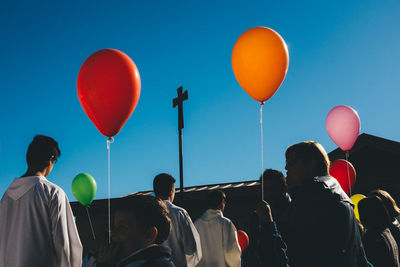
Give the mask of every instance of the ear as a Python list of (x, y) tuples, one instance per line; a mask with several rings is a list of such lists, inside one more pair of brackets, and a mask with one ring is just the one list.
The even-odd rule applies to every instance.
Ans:
[(145, 241), (147, 246), (155, 243), (155, 241), (158, 235), (158, 229), (154, 226), (150, 228), (146, 231), (145, 237)]

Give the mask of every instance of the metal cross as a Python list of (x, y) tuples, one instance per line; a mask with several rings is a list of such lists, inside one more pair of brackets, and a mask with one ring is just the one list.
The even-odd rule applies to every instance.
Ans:
[(180, 192), (181, 200), (183, 200), (183, 161), (182, 142), (182, 129), (184, 128), (183, 107), (183, 101), (187, 100), (188, 98), (188, 93), (187, 89), (186, 91), (182, 93), (183, 89), (183, 87), (182, 86), (177, 89), (178, 97), (173, 99), (173, 107), (174, 109), (177, 105), (178, 107), (178, 121), (179, 141), (179, 157), (180, 177)]

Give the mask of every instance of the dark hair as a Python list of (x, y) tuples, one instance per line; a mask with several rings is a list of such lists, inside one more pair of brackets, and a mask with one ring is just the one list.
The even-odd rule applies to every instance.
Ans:
[(361, 223), (368, 229), (372, 228), (381, 231), (388, 227), (390, 222), (388, 213), (382, 201), (379, 197), (375, 195), (376, 196), (371, 196), (363, 199), (359, 201), (358, 205), (358, 209)]
[(33, 140), (30, 144), (27, 151), (26, 155), (26, 159), (29, 169), (34, 170), (42, 170), (47, 167), (50, 160), (55, 161), (61, 156), (61, 153), (57, 142), (52, 138), (47, 136), (41, 135), (36, 135)]
[(400, 209), (397, 205), (395, 201), (388, 192), (378, 189), (370, 192), (370, 195), (375, 195), (379, 197), (387, 210), (389, 214), (389, 215), (392, 219), (398, 217), (400, 214)]
[(139, 227), (141, 231), (145, 232), (152, 227), (156, 227), (158, 231), (158, 234), (155, 240), (155, 244), (160, 244), (165, 241), (168, 237), (170, 233), (171, 229), (171, 220), (170, 215), (168, 209), (165, 204), (161, 199), (152, 196), (138, 195), (118, 199), (116, 202), (116, 207), (115, 211), (129, 212), (133, 214)]
[(153, 189), (156, 196), (161, 198), (162, 199), (167, 199), (169, 195), (172, 190), (173, 190), (174, 184), (176, 181), (173, 177), (172, 175), (165, 173), (161, 173), (156, 176), (153, 181)]
[(266, 169), (263, 174), (259, 179), (261, 183), (263, 179), (265, 183), (266, 180), (273, 181), (280, 185), (281, 189), (283, 190), (287, 187), (286, 180), (286, 179), (283, 173), (280, 171), (272, 169)]
[(226, 196), (224, 192), (220, 190), (216, 190), (208, 193), (207, 198), (208, 207), (212, 209), (216, 209), (221, 205), (222, 201), (226, 199)]
[(296, 160), (300, 160), (304, 162), (304, 163), (308, 163), (314, 160), (316, 163), (314, 176), (321, 176), (328, 175), (329, 171), (330, 161), (326, 151), (325, 150), (322, 145), (314, 141), (306, 141), (292, 145), (287, 149), (285, 155), (287, 159), (289, 154), (294, 153)]

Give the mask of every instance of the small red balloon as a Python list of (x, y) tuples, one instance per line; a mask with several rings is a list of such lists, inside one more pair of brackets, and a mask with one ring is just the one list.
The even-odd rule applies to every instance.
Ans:
[(141, 82), (139, 72), (134, 62), (124, 53), (115, 49), (104, 49), (96, 52), (87, 58), (82, 65), (77, 78), (77, 88), (79, 100), (85, 112), (96, 127), (104, 136), (110, 137), (114, 136), (118, 133), (129, 118), (137, 105), (139, 99), (141, 87)]
[(354, 185), (356, 181), (356, 173), (355, 169), (351, 163), (343, 159), (339, 159), (331, 163), (329, 171), (330, 175), (337, 179), (343, 190), (348, 194)]
[(242, 252), (248, 247), (249, 243), (249, 238), (247, 234), (243, 231), (242, 230), (238, 230), (237, 233), (239, 245), (241, 249)]

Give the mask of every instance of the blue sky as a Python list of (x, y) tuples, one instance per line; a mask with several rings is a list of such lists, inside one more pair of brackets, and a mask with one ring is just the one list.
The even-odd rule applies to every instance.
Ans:
[(80, 66), (91, 53), (104, 48), (116, 48), (128, 54), (138, 67), (142, 82), (142, 92), (136, 109), (111, 146), (111, 195), (115, 197), (151, 189), (153, 176), (161, 172), (168, 172), (179, 178), (178, 159), (177, 110), (172, 108), (172, 101), (180, 85), (189, 91), (189, 100), (185, 102), (184, 155), (185, 186), (241, 181), (257, 179), (261, 173), (260, 150), (259, 105), (241, 89), (232, 72), (230, 57), (235, 40), (247, 29), (257, 26), (266, 26), (278, 31), (288, 44), (290, 56), (289, 70), (282, 86), (264, 106), (264, 166), (284, 170), (284, 151), (291, 144), (306, 140), (315, 140), (323, 144), (328, 152), (336, 148), (325, 131), (325, 117), (335, 105), (348, 105), (357, 110), (361, 119), (361, 131), (400, 142), (399, 68), (400, 56), (400, 1), (207, 1), (13, 1), (3, 0), (0, 4), (0, 79), (1, 83), (0, 98), (1, 130), (0, 139), (0, 194), (4, 192), (13, 179), (26, 171), (25, 155), (28, 144), (37, 133), (54, 137), (59, 143), (62, 155), (54, 170), (48, 178), (63, 188), (71, 200), (75, 200), (71, 191), (71, 182), (78, 173), (88, 172), (96, 179), (98, 186), (97, 198), (106, 198), (107, 161), (106, 138), (100, 134), (81, 108), (77, 95), (76, 80)]

